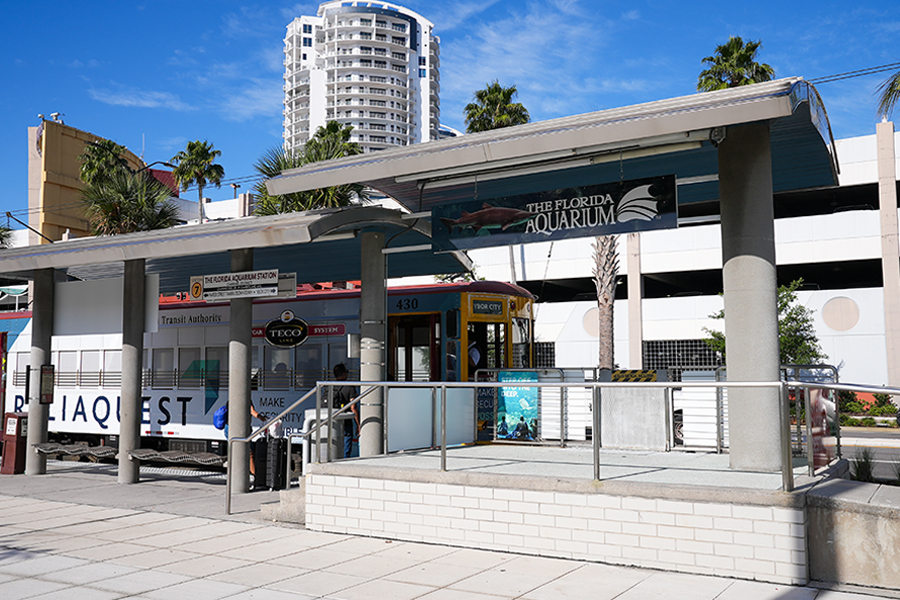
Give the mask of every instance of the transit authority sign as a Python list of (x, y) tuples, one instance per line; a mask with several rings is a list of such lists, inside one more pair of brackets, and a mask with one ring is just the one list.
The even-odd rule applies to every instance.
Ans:
[(278, 295), (278, 284), (279, 274), (277, 269), (230, 273), (191, 278), (190, 299), (195, 300), (215, 301), (238, 298), (274, 297)]

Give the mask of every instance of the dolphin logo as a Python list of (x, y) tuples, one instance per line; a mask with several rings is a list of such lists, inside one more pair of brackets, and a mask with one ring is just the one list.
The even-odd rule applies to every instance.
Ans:
[(454, 228), (458, 227), (463, 230), (470, 228), (474, 230), (477, 235), (487, 235), (489, 229), (498, 229), (505, 231), (511, 227), (525, 223), (532, 219), (537, 214), (513, 208), (494, 207), (484, 202), (481, 209), (472, 213), (462, 211), (460, 218), (455, 220), (441, 217), (441, 222), (448, 228), (448, 233), (452, 233)]

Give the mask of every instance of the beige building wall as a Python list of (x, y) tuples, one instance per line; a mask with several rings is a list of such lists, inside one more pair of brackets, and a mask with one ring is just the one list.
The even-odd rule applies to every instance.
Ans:
[[(51, 240), (60, 240), (68, 228), (72, 237), (90, 236), (89, 225), (82, 206), (80, 172), (81, 162), (78, 158), (84, 151), (87, 144), (104, 138), (55, 121), (44, 121), (40, 126), (28, 128), (28, 154), (29, 158), (28, 189), (29, 225)], [(126, 150), (123, 157), (134, 170), (145, 166), (140, 158)], [(31, 232), (29, 244), (48, 243), (47, 240)]]

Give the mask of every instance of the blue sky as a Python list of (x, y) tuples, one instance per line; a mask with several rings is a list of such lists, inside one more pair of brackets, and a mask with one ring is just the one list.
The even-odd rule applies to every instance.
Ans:
[[(64, 112), (65, 123), (116, 141), (150, 161), (169, 159), (193, 139), (209, 140), (220, 150), (227, 181), (253, 176), (253, 163), (267, 149), (281, 143), (282, 49), (286, 24), (295, 16), (315, 13), (317, 2), (147, 1), (16, 2), (0, 1), (4, 35), (0, 44), (0, 170), (4, 183), (0, 214), (10, 210), (23, 219), (27, 204), (27, 127), (39, 124), (38, 113)], [(694, 93), (702, 59), (733, 34), (764, 42), (758, 59), (773, 66), (777, 76), (821, 77), (900, 61), (900, 7), (893, 1), (829, 2), (666, 2), (658, 0), (612, 1), (409, 0), (403, 4), (434, 22), (441, 41), (441, 106), (443, 123), (464, 130), (462, 109), (475, 91), (496, 78), (504, 85), (515, 85), (533, 120), (543, 120)], [(887, 73), (820, 85), (820, 89), (836, 139), (875, 133), (875, 89)], [(215, 201), (233, 196), (228, 184), (207, 191)]]

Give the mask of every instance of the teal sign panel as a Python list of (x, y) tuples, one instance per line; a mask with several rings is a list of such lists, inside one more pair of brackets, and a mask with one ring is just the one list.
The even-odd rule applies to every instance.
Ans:
[(664, 176), (551, 190), (511, 196), (504, 196), (439, 205), (432, 210), (432, 227), (433, 245), (439, 250), (479, 248), (677, 227), (677, 193), (675, 175)]

